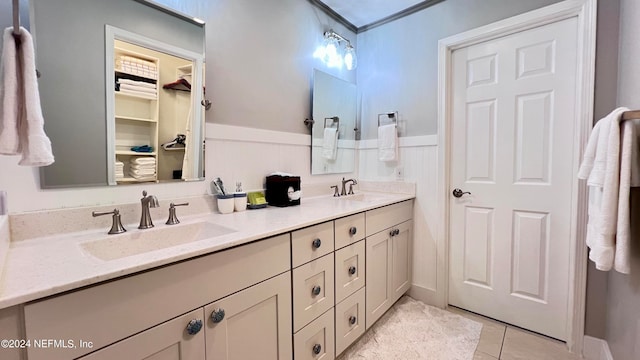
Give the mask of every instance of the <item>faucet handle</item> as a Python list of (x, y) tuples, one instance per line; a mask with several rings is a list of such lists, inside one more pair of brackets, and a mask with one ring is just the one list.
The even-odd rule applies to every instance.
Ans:
[(353, 193), (354, 195), (353, 186), (358, 183), (354, 182), (350, 184), (349, 187), (348, 195), (353, 195)]
[(177, 219), (175, 207), (180, 206), (187, 206), (189, 205), (188, 201), (187, 203), (182, 203), (178, 204), (170, 203), (169, 213), (169, 217), (166, 223), (165, 224), (169, 225), (173, 225), (181, 222)]
[(340, 195), (338, 190), (338, 186), (336, 185), (330, 187), (335, 190), (333, 195), (335, 197), (339, 197)]
[(126, 232), (126, 230), (123, 226), (121, 222), (121, 216), (118, 209), (117, 208), (112, 211), (108, 212), (99, 212), (93, 211), (91, 216), (96, 217), (106, 215), (113, 215), (112, 218), (112, 224), (111, 228), (108, 233), (109, 234), (118, 234)]

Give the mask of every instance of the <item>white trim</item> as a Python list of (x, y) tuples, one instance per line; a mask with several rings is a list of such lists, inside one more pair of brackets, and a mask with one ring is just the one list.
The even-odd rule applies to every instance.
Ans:
[(307, 146), (311, 146), (311, 135), (253, 128), (243, 127), (230, 125), (206, 123), (206, 139), (219, 140), (253, 142), (279, 144)]
[[(425, 135), (421, 136), (399, 137), (399, 147), (414, 147), (433, 146), (437, 146), (438, 142), (438, 135)], [(377, 149), (378, 147), (377, 139), (368, 139), (366, 140), (360, 140), (358, 146), (359, 149)]]
[[(280, 131), (244, 127), (231, 125), (206, 123), (206, 138), (213, 140), (239, 141), (303, 146), (311, 146), (311, 137), (306, 134), (293, 133)], [(399, 147), (410, 147), (437, 146), (438, 142), (438, 135), (425, 135), (421, 136), (399, 137)], [(377, 139), (370, 139), (357, 141), (343, 140), (338, 140), (341, 147), (360, 149), (378, 149)]]
[(614, 360), (612, 355), (607, 341), (593, 337), (589, 336), (584, 336), (583, 354), (584, 360)]
[[(578, 52), (579, 66), (577, 70), (578, 77), (576, 100), (576, 130), (574, 142), (574, 167), (576, 171), (592, 125), (595, 58), (596, 0), (568, 0), (558, 3), (450, 37), (439, 41), (438, 80), (438, 127), (439, 131), (438, 188), (437, 202), (442, 205), (436, 231), (437, 261), (437, 289), (436, 304), (445, 308), (448, 302), (449, 254), (448, 230), (449, 222), (449, 196), (450, 150), (449, 146), (451, 102), (450, 98), (451, 60), (453, 50), (573, 17), (578, 17)], [(572, 198), (573, 204), (571, 216), (571, 241), (572, 251), (570, 257), (569, 291), (567, 329), (567, 344), (571, 352), (581, 353), (583, 344), (586, 283), (586, 246), (583, 240), (586, 227), (586, 187), (574, 177)]]

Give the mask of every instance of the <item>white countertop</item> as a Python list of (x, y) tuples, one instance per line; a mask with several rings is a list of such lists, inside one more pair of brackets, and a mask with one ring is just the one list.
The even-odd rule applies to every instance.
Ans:
[[(301, 205), (282, 208), (272, 207), (229, 214), (206, 214), (181, 218), (181, 224), (175, 226), (205, 221), (236, 230), (229, 234), (113, 260), (103, 261), (87, 253), (80, 245), (105, 237), (108, 229), (92, 230), (69, 234), (12, 242), (7, 255), (0, 285), (0, 309), (27, 302), (71, 290), (198, 256), (215, 252), (303, 227), (414, 198), (414, 195), (370, 192), (365, 194), (368, 198), (364, 201), (360, 201), (329, 197), (302, 198)], [(109, 235), (109, 239), (139, 231), (153, 231), (169, 226), (157, 220), (156, 228), (149, 230), (137, 230), (137, 224), (124, 225), (130, 231), (121, 235)]]

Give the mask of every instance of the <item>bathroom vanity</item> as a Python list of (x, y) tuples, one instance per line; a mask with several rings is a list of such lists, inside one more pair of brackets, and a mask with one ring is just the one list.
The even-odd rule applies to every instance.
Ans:
[[(191, 217), (174, 227), (163, 226), (153, 229), (159, 236), (169, 230), (181, 232), (186, 238), (194, 231), (205, 231), (202, 223), (231, 230), (209, 239), (203, 238), (168, 248), (149, 251), (132, 250), (116, 240), (120, 237), (132, 242), (143, 238), (124, 238), (134, 232), (98, 238), (114, 245), (121, 252), (95, 246), (97, 230), (42, 240), (26, 240), (9, 254), (0, 301), (5, 323), (13, 324), (20, 339), (32, 342), (24, 350), (27, 360), (87, 359), (333, 359), (371, 327), (411, 286), (411, 258), (413, 195), (370, 192), (342, 198), (322, 197), (305, 199), (301, 206), (250, 211), (228, 215), (211, 214)], [(49, 264), (21, 265), (29, 252), (48, 251), (46, 246), (54, 246), (67, 254), (64, 259), (52, 259)], [(18, 292), (18, 281), (12, 274), (23, 273), (21, 279), (33, 279)], [(77, 273), (68, 273), (77, 266)]]

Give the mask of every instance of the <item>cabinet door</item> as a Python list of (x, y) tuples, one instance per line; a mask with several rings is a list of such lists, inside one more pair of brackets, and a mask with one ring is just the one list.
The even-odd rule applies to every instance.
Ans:
[(288, 360), (292, 359), (291, 316), (291, 273), (287, 272), (222, 299), (205, 307), (206, 325), (206, 359), (211, 360), (240, 360), (253, 359), (276, 360)]
[[(81, 358), (83, 360), (141, 359), (150, 360), (205, 360), (204, 329), (200, 329), (195, 323), (189, 328), (194, 334), (189, 334), (187, 328), (192, 320), (200, 321), (200, 327), (203, 327), (204, 319), (204, 309), (200, 308), (189, 313), (164, 323)], [(84, 346), (80, 342), (77, 346)]]
[(366, 238), (366, 323), (367, 330), (381, 317), (384, 312), (390, 308), (393, 302), (392, 287), (391, 280), (393, 267), (391, 254), (392, 250), (392, 237), (390, 232), (391, 228), (386, 231), (382, 231)]
[(392, 266), (392, 290), (393, 302), (397, 301), (411, 286), (412, 270), (412, 257), (411, 253), (412, 233), (412, 221), (406, 221), (397, 226), (393, 227), (392, 230), (396, 230), (397, 234), (392, 237), (392, 258), (391, 262)]
[(334, 360), (335, 356), (335, 337), (334, 308), (331, 309), (294, 334), (294, 348), (295, 360)]

